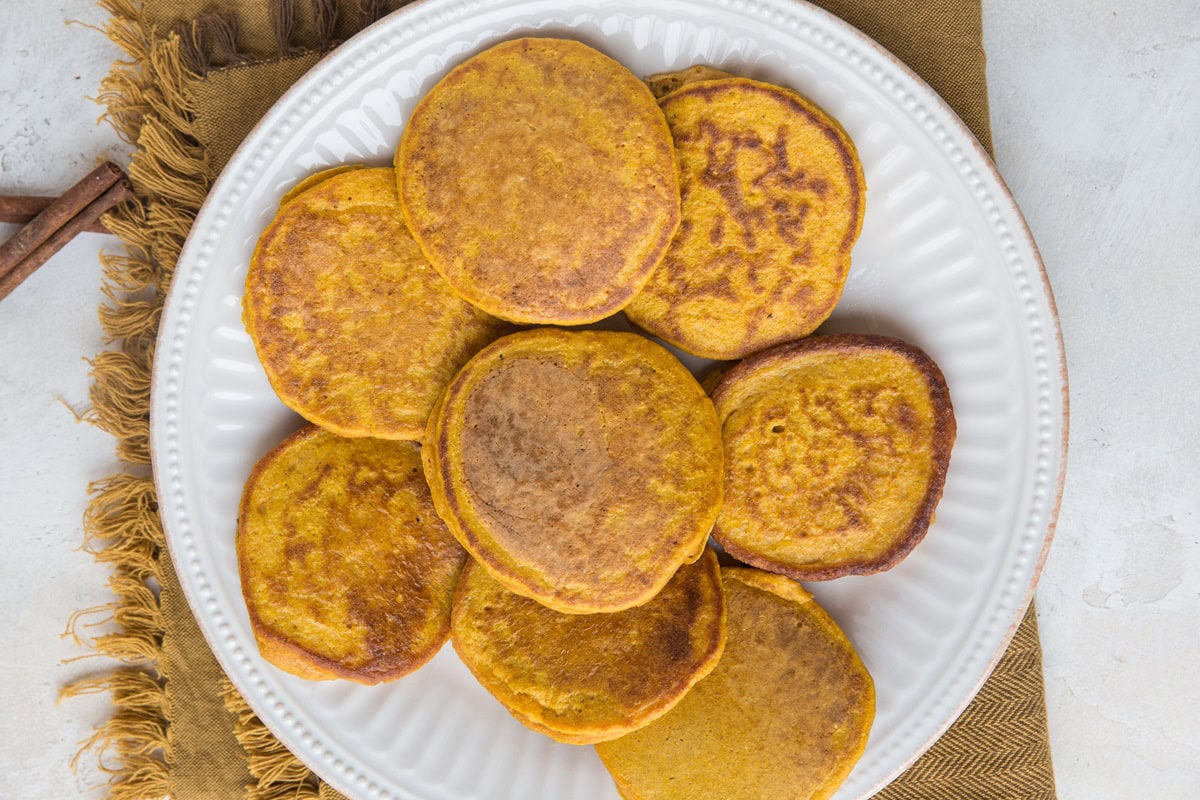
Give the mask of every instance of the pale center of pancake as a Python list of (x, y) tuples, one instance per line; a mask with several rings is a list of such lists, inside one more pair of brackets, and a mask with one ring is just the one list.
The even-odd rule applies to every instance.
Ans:
[(462, 463), (472, 498), (482, 516), (492, 519), (495, 538), (506, 549), (548, 566), (563, 559), (585, 561), (604, 545), (595, 535), (599, 516), (613, 493), (610, 477), (614, 462), (607, 445), (604, 409), (596, 386), (573, 371), (548, 360), (520, 359), (496, 371), (466, 401)]

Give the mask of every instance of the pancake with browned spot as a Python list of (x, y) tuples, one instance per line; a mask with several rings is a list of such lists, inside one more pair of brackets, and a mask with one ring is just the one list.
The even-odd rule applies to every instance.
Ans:
[(473, 561), (464, 569), (455, 595), (451, 634), (455, 651), (484, 687), (526, 726), (566, 743), (586, 744), (615, 738), (645, 725), (665, 713), (717, 664), (725, 641), (724, 597), (716, 555), (709, 549), (697, 563), (683, 566), (656, 596), (639, 607), (607, 614), (563, 614), (509, 591)]
[(429, 91), (408, 121), (395, 157), (405, 221), (431, 262), (459, 295), (495, 316), (523, 323), (584, 324), (609, 316), (625, 306), (657, 267), (679, 223), (679, 190), (670, 131), (649, 89), (622, 65), (578, 41), (526, 37), (499, 44), (461, 63)]
[[(840, 297), (848, 273), (851, 251), (862, 227), (866, 187), (854, 145), (839, 124), (811, 102), (792, 91), (753, 80), (731, 77), (685, 82), (697, 76), (685, 73), (675, 79), (683, 84), (659, 100), (675, 139), (680, 172), (683, 214), (679, 233), (644, 289), (625, 310), (628, 317), (641, 328), (695, 355), (720, 359), (740, 358), (769, 346), (807, 335), (829, 316)], [(652, 80), (668, 82), (673, 76), (658, 76)]]
[(924, 537), (942, 493), (956, 427), (948, 389), (939, 368), (923, 351), (902, 341), (882, 336), (841, 335), (816, 337), (769, 350), (740, 363), (727, 374), (712, 394), (722, 423), (727, 468), (724, 506), (713, 533), (728, 553), (754, 566), (806, 580), (823, 580), (850, 574), (869, 574), (894, 567)]
[(260, 239), (248, 270), (243, 319), (271, 384), (283, 402), (306, 419), (340, 435), (415, 440), (421, 438), (427, 416), (442, 387), (475, 351), (512, 328), (457, 298), (427, 261), (405, 228), (399, 212), (392, 168), (348, 168), (334, 169), (308, 179), (294, 189)]
[(701, 81), (737, 77), (731, 74), (706, 65), (695, 65), (684, 70), (673, 72), (656, 74), (645, 79), (647, 85), (653, 95), (659, 99), (687, 84)]
[(308, 425), (286, 439), (258, 462), (245, 486), (240, 507), (236, 543), (242, 589), (260, 652), (268, 661), (289, 672), (310, 679), (343, 678), (371, 685), (408, 674), (433, 657), (448, 637), (453, 591), (466, 555), (437, 516), (422, 474), (418, 445), (410, 442), (342, 438)]
[(639, 335), (606, 331), (571, 332), (544, 327), (507, 336), (479, 352), (451, 382), (430, 419), (422, 455), (436, 506), (452, 533), (506, 588), (566, 613), (612, 612), (639, 605), (653, 597), (683, 563), (694, 560), (710, 531), (720, 505), (723, 479), (720, 433), (712, 403), (692, 376), (667, 350)]
[(627, 800), (695, 800), (700, 797), (727, 800), (822, 800), (832, 795), (849, 774), (865, 748), (875, 711), (874, 683), (845, 634), (801, 586), (786, 578), (751, 569), (721, 568), (727, 607), (727, 643), (720, 663), (671, 710), (647, 726), (618, 739), (598, 744), (595, 748)]

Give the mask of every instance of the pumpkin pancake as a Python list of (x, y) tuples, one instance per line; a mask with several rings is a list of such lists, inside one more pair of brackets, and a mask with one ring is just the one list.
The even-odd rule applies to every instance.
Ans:
[(609, 316), (626, 305), (658, 265), (679, 224), (679, 187), (670, 131), (649, 89), (622, 65), (578, 41), (526, 37), (497, 45), (458, 65), (421, 100), (405, 128), (396, 155), (404, 219), (431, 262), (459, 295), (492, 315), (522, 323), (584, 324)]
[(322, 182), (337, 175), (354, 170), (370, 168), (364, 164), (347, 164), (329, 168), (308, 176), (298, 182), (281, 197), (279, 204), (281, 208), (301, 194)]
[(522, 723), (561, 742), (587, 744), (615, 738), (645, 725), (673, 707), (695, 683), (709, 673), (718, 662), (725, 640), (724, 598), (716, 555), (710, 549), (698, 562), (681, 567), (660, 593), (642, 606), (615, 613), (582, 615), (559, 613), (507, 590), (472, 560), (463, 571), (454, 599), (451, 634), (455, 650), (477, 679)]
[(655, 595), (683, 563), (694, 560), (710, 531), (720, 505), (723, 481), (721, 437), (713, 405), (691, 375), (666, 349), (637, 334), (606, 331), (570, 332), (542, 327), (510, 335), (490, 345), (468, 362), (447, 388), (430, 419), (422, 455), (436, 508), (453, 534), (506, 588), (566, 614), (612, 612), (640, 605)]
[(695, 65), (681, 71), (657, 74), (645, 79), (647, 85), (653, 95), (659, 99), (687, 84), (701, 81), (737, 77), (731, 74), (706, 65)]
[(424, 258), (400, 217), (392, 168), (339, 168), (310, 178), (291, 192), (258, 242), (247, 277), (243, 319), (272, 386), (285, 404), (308, 420), (343, 436), (417, 440), (422, 436), (426, 419), (440, 390), (473, 353), (512, 328), (457, 298)]
[(627, 800), (693, 800), (700, 797), (728, 800), (819, 800), (835, 793), (864, 750), (874, 716), (875, 696), (872, 679), (842, 631), (801, 586), (784, 577), (744, 568), (721, 568), (727, 607), (727, 643), (719, 665), (672, 709), (647, 726), (618, 739), (598, 744), (595, 748)]
[(682, 85), (659, 100), (676, 142), (682, 193), (682, 224), (658, 271), (624, 311), (634, 324), (688, 352), (708, 358), (733, 359), (809, 334), (830, 315), (841, 294), (850, 264), (850, 253), (862, 226), (866, 186), (853, 143), (836, 122), (808, 100), (787, 89), (735, 76), (695, 81), (696, 76), (720, 75), (713, 69), (652, 77), (655, 86)]
[(732, 556), (758, 567), (804, 580), (823, 580), (850, 574), (866, 574), (892, 568), (923, 538), (941, 496), (956, 428), (948, 389), (939, 368), (922, 350), (901, 341), (882, 336), (839, 335), (817, 337), (774, 348), (742, 362), (727, 374), (712, 394), (722, 423), (727, 468), (724, 506), (712, 533)]
[(453, 590), (466, 555), (436, 515), (420, 467), (419, 445), (409, 442), (341, 438), (310, 425), (290, 436), (258, 462), (246, 484), (241, 502), (236, 543), (243, 593), (262, 657), (288, 672), (310, 679), (344, 678), (371, 685), (405, 675), (430, 660), (448, 638)]

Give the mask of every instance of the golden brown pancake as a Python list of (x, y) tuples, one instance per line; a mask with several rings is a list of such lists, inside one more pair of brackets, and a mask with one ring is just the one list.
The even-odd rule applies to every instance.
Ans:
[(683, 84), (659, 100), (676, 143), (683, 201), (681, 227), (658, 270), (624, 311), (635, 324), (690, 353), (710, 358), (733, 359), (809, 334), (830, 315), (840, 296), (849, 268), (851, 250), (862, 227), (866, 186), (854, 146), (837, 122), (796, 92), (744, 78), (729, 77), (686, 82), (698, 75), (685, 72), (678, 76), (656, 76), (657, 85)]
[(754, 566), (809, 581), (888, 570), (906, 556), (924, 536), (941, 496), (956, 428), (948, 390), (939, 368), (924, 352), (905, 342), (882, 336), (837, 335), (816, 337), (769, 350), (742, 362), (727, 374), (712, 394), (722, 423), (726, 462), (725, 505), (712, 533), (731, 555)]
[(595, 746), (623, 796), (632, 800), (693, 800), (704, 797), (725, 800), (820, 800), (834, 794), (863, 752), (875, 712), (875, 693), (872, 679), (842, 631), (801, 586), (784, 577), (743, 568), (721, 568), (727, 607), (727, 643), (720, 663), (671, 710), (647, 726), (620, 738)]
[(494, 316), (522, 323), (584, 324), (609, 316), (626, 305), (658, 264), (679, 224), (679, 190), (671, 138), (662, 113), (647, 87), (619, 63), (577, 41), (527, 37), (503, 43), (470, 58), (450, 72), (420, 102), (406, 126), (395, 159), (405, 220), (429, 259), (458, 294)]
[(682, 564), (695, 558), (708, 534), (720, 505), (723, 478), (720, 433), (712, 404), (691, 375), (666, 349), (636, 334), (601, 331), (572, 332), (543, 328), (512, 334), (485, 348), (456, 375), (431, 416), (422, 455), (437, 510), (459, 541), (508, 589), (565, 613), (613, 612), (640, 605), (655, 595)]
[(279, 203), (280, 209), (300, 195), (324, 181), (337, 175), (354, 170), (370, 168), (364, 164), (347, 164), (329, 168), (305, 177), (283, 195)]
[(243, 592), (258, 645), (264, 658), (288, 672), (310, 679), (344, 678), (371, 685), (405, 675), (431, 659), (448, 637), (453, 590), (466, 555), (437, 517), (421, 471), (419, 445), (409, 442), (341, 438), (310, 425), (290, 436), (258, 462), (246, 484), (241, 502), (236, 543)]
[(522, 723), (561, 742), (587, 744), (614, 738), (646, 725), (673, 707), (693, 685), (716, 666), (725, 642), (724, 596), (716, 556), (710, 549), (698, 562), (681, 567), (660, 593), (642, 606), (615, 613), (581, 615), (556, 612), (506, 589), (472, 560), (463, 571), (455, 595), (451, 634), (455, 650), (477, 679)]
[(645, 79), (646, 83), (652, 94), (659, 99), (687, 84), (707, 80), (712, 80), (736, 77), (731, 74), (706, 65), (695, 65), (681, 71), (657, 74)]
[(441, 389), (473, 353), (512, 328), (457, 298), (426, 260), (404, 226), (397, 206), (394, 171), (387, 168), (336, 169), (311, 178), (292, 191), (259, 241), (248, 271), (243, 319), (273, 388), (284, 403), (311, 422), (341, 435), (416, 440), (422, 436), (427, 416)]

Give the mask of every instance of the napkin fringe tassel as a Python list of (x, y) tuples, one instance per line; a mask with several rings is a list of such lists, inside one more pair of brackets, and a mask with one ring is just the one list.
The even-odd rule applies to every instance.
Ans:
[[(337, 44), (337, 33), (340, 20), (344, 31), (349, 24), (351, 30), (358, 30), (374, 22), (384, 14), (382, 0), (307, 0), (315, 42), (301, 43), (301, 25), (300, 0), (266, 0), (276, 51), (273, 58), (288, 58), (304, 53), (314, 45), (322, 53)], [(180, 39), (184, 64), (197, 75), (204, 76), (211, 70), (262, 60), (261, 56), (242, 50), (239, 45), (239, 21), (234, 11), (207, 11), (193, 20), (179, 22), (172, 30)]]
[[(205, 154), (195, 142), (185, 84), (188, 73), (181, 56), (179, 37), (155, 37), (135, 0), (101, 0), (99, 6), (110, 13), (104, 32), (127, 56), (113, 64), (96, 100), (106, 108), (102, 117), (136, 150), (128, 171), (138, 199), (105, 216), (105, 224), (124, 244), (124, 253), (102, 255), (107, 302), (99, 310), (100, 325), (113, 348), (91, 360), (91, 407), (84, 418), (116, 438), (116, 454), (125, 469), (89, 485), (90, 503), (84, 518), (84, 550), (111, 570), (107, 584), (115, 597), (112, 602), (71, 615), (66, 633), (95, 655), (117, 660), (123, 665), (71, 683), (61, 690), (60, 699), (107, 692), (114, 711), (81, 745), (72, 766), (87, 752), (95, 752), (101, 771), (108, 775), (106, 795), (112, 800), (159, 800), (171, 794), (172, 733), (168, 680), (160, 658), (165, 628), (158, 594), (166, 550), (153, 480), (150, 475), (149, 426), (150, 369), (161, 306), (179, 250), (207, 189)], [(93, 637), (85, 632), (101, 625), (106, 632)]]
[(246, 800), (316, 800), (326, 797), (315, 775), (270, 732), (227, 678), (222, 678), (222, 695), (226, 707), (235, 718), (234, 735), (247, 754), (249, 771), (258, 783), (247, 788)]
[[(106, 109), (102, 116), (135, 151), (128, 172), (138, 198), (106, 216), (105, 225), (123, 242), (123, 254), (103, 254), (105, 304), (98, 311), (103, 332), (114, 347), (91, 360), (91, 407), (84, 418), (116, 438), (116, 453), (125, 469), (88, 486), (91, 499), (84, 520), (84, 550), (111, 569), (108, 585), (116, 597), (111, 603), (73, 613), (65, 633), (96, 655), (118, 660), (122, 665), (63, 687), (59, 699), (107, 692), (114, 711), (81, 745), (72, 765), (87, 752), (93, 752), (106, 775), (109, 800), (158, 800), (171, 797), (172, 734), (168, 671), (161, 658), (165, 627), (158, 594), (167, 553), (150, 466), (149, 413), (151, 366), (162, 304), (181, 248), (209, 188), (207, 155), (196, 139), (188, 83), (219, 61), (224, 66), (251, 58), (237, 50), (236, 17), (216, 12), (168, 33), (151, 28), (137, 0), (100, 0), (99, 6), (110, 14), (104, 33), (126, 53), (102, 82), (97, 100)], [(334, 800), (341, 796), (325, 785), (271, 734), (227, 679), (222, 676), (223, 698), (235, 721), (235, 736), (246, 752), (254, 783), (246, 788), (246, 800)], [(297, 0), (273, 0), (281, 55), (289, 51)], [(313, 3), (322, 38), (332, 37), (335, 0)], [(379, 15), (376, 3), (361, 3), (363, 24)], [(103, 625), (107, 632), (90, 638), (85, 630)]]

